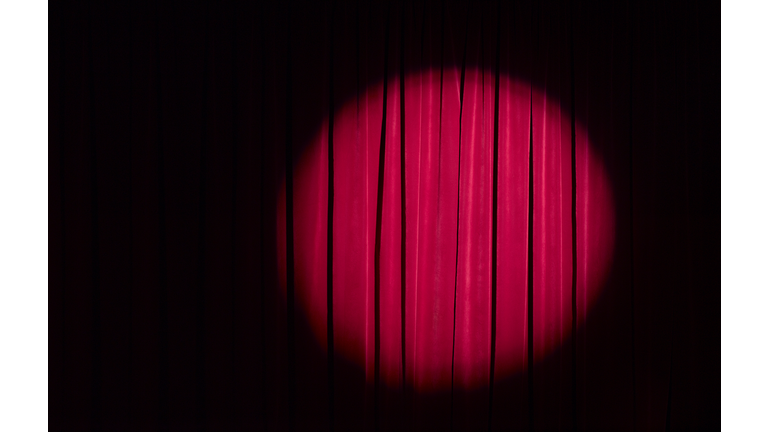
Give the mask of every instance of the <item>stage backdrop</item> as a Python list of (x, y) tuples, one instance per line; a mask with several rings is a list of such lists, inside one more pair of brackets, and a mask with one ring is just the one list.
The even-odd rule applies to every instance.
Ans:
[(720, 425), (720, 36), (718, 3), (618, 2), (607, 4), (427, 1), (414, 3), (290, 2), (283, 5), (227, 5), (174, 2), (122, 5), (93, 2), (53, 5), (50, 24), (49, 141), (49, 412), (51, 430), (718, 430)]

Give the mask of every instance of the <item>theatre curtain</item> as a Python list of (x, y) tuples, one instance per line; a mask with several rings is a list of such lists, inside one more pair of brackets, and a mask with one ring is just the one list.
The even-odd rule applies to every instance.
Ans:
[(49, 222), (50, 429), (123, 430), (690, 430), (719, 429), (719, 7), (619, 2), (604, 8), (573, 3), (445, 2), (390, 3), (300, 2), (280, 6), (161, 3), (150, 5), (61, 4), (51, 15)]

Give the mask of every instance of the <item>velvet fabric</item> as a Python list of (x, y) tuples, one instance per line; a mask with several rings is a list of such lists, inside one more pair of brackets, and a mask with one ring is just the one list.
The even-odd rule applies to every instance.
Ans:
[(719, 246), (719, 10), (716, 4), (621, 3), (427, 2), (290, 2), (285, 4), (63, 3), (51, 7), (49, 220), (50, 424), (53, 430), (716, 430), (720, 419)]

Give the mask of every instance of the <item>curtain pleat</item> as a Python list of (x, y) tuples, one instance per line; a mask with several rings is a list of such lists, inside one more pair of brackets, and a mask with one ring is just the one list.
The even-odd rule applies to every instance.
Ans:
[(651, 430), (710, 427), (719, 421), (718, 254), (719, 198), (717, 89), (716, 8), (690, 11), (678, 5), (621, 3), (609, 6), (425, 1), (416, 3), (329, 2), (251, 5), (62, 5), (51, 21), (50, 144), (51, 429), (158, 430), (162, 429), (261, 430)]
[[(333, 365), (329, 370), (329, 384), (297, 377), (300, 389), (333, 392), (327, 415), (351, 427), (373, 426), (396, 429), (438, 420), (444, 428), (486, 428), (493, 417), (493, 400), (489, 392), (493, 349), (498, 400), (525, 402), (514, 417), (497, 414), (496, 425), (528, 424), (531, 420), (549, 429), (572, 417), (572, 374), (575, 360), (570, 341), (573, 320), (573, 215), (586, 229), (594, 223), (587, 216), (594, 203), (572, 211), (573, 194), (589, 196), (590, 177), (603, 171), (586, 169), (578, 188), (572, 182), (577, 147), (591, 161), (583, 128), (574, 128), (563, 101), (570, 101), (570, 74), (553, 73), (567, 67), (564, 44), (542, 47), (531, 65), (545, 77), (541, 89), (523, 80), (500, 76), (518, 45), (492, 19), (502, 11), (496, 7), (448, 11), (451, 20), (420, 18), (415, 8), (389, 5), (376, 14), (345, 16), (350, 21), (368, 20), (384, 36), (377, 56), (359, 51), (359, 45), (334, 36), (334, 63), (333, 90), (355, 81), (351, 97), (333, 99), (334, 112), (316, 129), (310, 144), (294, 144), (297, 155), (293, 184), (293, 218), (281, 215), (294, 224), (296, 300), (320, 346), (328, 348), (327, 314), (333, 314)], [(359, 74), (386, 67), (385, 80), (363, 89)], [(301, 92), (321, 91), (326, 79), (321, 71)], [(593, 194), (598, 206), (609, 205), (610, 189)], [(333, 200), (328, 200), (329, 163), (333, 168)], [(333, 233), (333, 257), (326, 256), (328, 231)], [(328, 158), (330, 118), (332, 124), (333, 159)], [(327, 279), (333, 283), (332, 304), (328, 304)], [(316, 378), (324, 366), (316, 364), (308, 376)], [(356, 408), (332, 402), (352, 398)], [(327, 278), (327, 259), (332, 259), (333, 276)], [(405, 45), (406, 32), (420, 43)], [(571, 145), (576, 130), (584, 143)], [(297, 375), (306, 356), (297, 355)], [(327, 221), (328, 205), (332, 206), (333, 222)], [(588, 304), (586, 295), (580, 310), (585, 314)], [(584, 272), (590, 271), (590, 260), (584, 260)], [(512, 386), (513, 376), (526, 376)]]

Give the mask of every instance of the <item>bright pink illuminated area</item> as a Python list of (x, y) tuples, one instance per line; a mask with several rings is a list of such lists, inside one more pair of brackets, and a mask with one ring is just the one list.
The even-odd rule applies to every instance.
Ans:
[[(492, 337), (493, 206), (495, 77), (491, 71), (466, 69), (462, 107), (460, 96), (461, 69), (445, 69), (441, 80), (440, 69), (407, 74), (404, 88), (405, 132), (401, 143), (400, 82), (396, 76), (387, 82), (386, 131), (381, 209), (380, 278), (380, 382), (395, 389), (404, 385), (424, 393), (450, 389), (452, 385), (470, 389), (489, 385)], [(572, 188), (571, 119), (558, 102), (524, 81), (504, 76), (499, 79), (496, 322), (494, 380), (501, 380), (528, 368), (528, 350), (532, 345), (534, 363), (553, 353), (572, 333), (572, 273), (573, 269), (572, 190), (576, 190), (577, 250), (577, 324), (583, 325), (610, 268), (614, 237), (614, 212), (609, 180), (599, 156), (590, 147), (587, 130), (576, 123), (576, 187)], [(359, 365), (370, 382), (374, 382), (375, 340), (375, 251), (383, 97), (382, 82), (360, 93), (335, 112), (333, 132), (334, 166), (333, 248), (333, 323), (335, 353)], [(298, 311), (306, 316), (320, 345), (327, 348), (328, 123), (327, 118), (295, 166), (293, 187), (295, 251), (295, 290)], [(533, 342), (528, 341), (529, 171), (531, 143), (533, 175), (532, 277), (533, 287)], [(284, 288), (286, 269), (285, 190), (283, 186), (278, 205), (279, 264)], [(405, 207), (405, 258), (402, 246), (402, 203)]]

